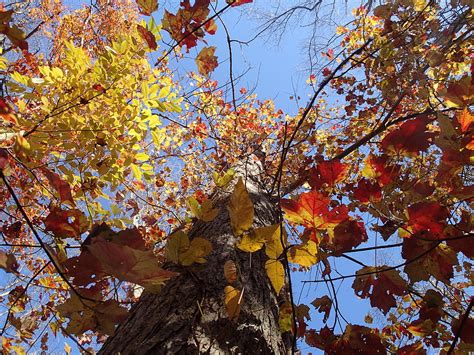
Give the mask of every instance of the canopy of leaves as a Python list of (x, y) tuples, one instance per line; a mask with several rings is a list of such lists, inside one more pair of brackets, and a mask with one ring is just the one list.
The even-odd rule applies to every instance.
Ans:
[[(183, 1), (175, 8), (161, 8), (156, 0), (121, 0), (99, 1), (70, 10), (59, 0), (31, 2), (0, 6), (0, 31), (3, 36), (0, 63), (2, 97), (0, 101), (0, 194), (2, 342), (3, 353), (23, 353), (35, 347), (47, 353), (50, 336), (68, 336), (84, 351), (90, 351), (114, 331), (142, 292), (158, 292), (166, 281), (201, 266), (220, 251), (203, 235), (191, 236), (192, 223), (228, 223), (237, 253), (261, 253), (269, 283), (267, 290), (283, 297), (278, 314), (281, 331), (329, 353), (423, 353), (427, 351), (474, 351), (472, 304), (473, 217), (474, 106), (473, 13), (470, 1), (389, 0), (381, 5), (355, 8), (351, 22), (335, 29), (336, 35), (326, 46), (320, 68), (311, 67), (309, 102), (293, 114), (277, 109), (272, 100), (260, 99), (247, 88), (238, 88), (232, 69), (233, 41), (221, 15), (245, 7), (251, 0), (229, 1), (219, 4), (207, 0)], [(245, 282), (231, 257), (223, 266), (222, 313), (235, 323), (245, 302)], [(352, 284), (354, 300), (367, 299), (377, 317), (366, 316), (366, 325), (352, 324), (341, 311), (336, 282)], [(254, 200), (257, 193), (264, 193), (278, 206), (281, 218), (274, 225), (258, 225)], [(260, 167), (259, 191), (248, 190), (247, 176), (235, 167), (249, 161)], [(294, 304), (293, 293), (315, 283), (326, 283), (329, 289), (312, 292), (309, 303)], [(210, 45), (217, 30), (227, 33), (228, 57), (219, 59), (221, 47)], [(224, 61), (230, 61), (229, 82), (213, 81), (213, 72)], [(292, 271), (308, 272), (302, 285), (291, 284)], [(229, 195), (227, 205), (215, 197), (215, 191)], [(341, 259), (346, 263), (353, 272), (340, 272)], [(176, 68), (188, 68), (186, 76), (180, 76)], [(191, 69), (185, 61), (190, 55), (195, 60)]]

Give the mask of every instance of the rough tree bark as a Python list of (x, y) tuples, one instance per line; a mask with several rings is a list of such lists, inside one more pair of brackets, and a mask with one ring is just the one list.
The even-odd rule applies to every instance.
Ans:
[[(118, 327), (114, 336), (110, 337), (99, 352), (101, 354), (196, 354), (204, 353), (215, 354), (286, 354), (291, 347), (290, 337), (280, 335), (278, 319), (278, 300), (266, 274), (264, 266), (266, 258), (262, 251), (251, 254), (238, 251), (234, 245), (236, 240), (232, 233), (227, 207), (232, 186), (225, 191), (216, 192), (213, 198), (214, 205), (220, 209), (218, 216), (211, 222), (196, 221), (189, 235), (191, 239), (199, 236), (207, 239), (213, 244), (213, 251), (207, 258), (207, 264), (185, 271), (181, 270), (181, 274), (167, 283), (159, 294), (144, 294), (136, 305), (132, 308), (129, 318)], [(254, 204), (255, 214), (254, 225), (260, 227), (278, 223), (279, 216), (275, 200), (263, 192), (259, 185), (258, 177), (261, 172), (260, 165), (254, 162), (237, 169), (238, 173), (242, 176)], [(244, 291), (241, 311), (237, 320), (229, 321), (224, 305), (224, 289), (227, 284), (223, 273), (224, 263), (230, 259), (234, 261), (239, 271)]]

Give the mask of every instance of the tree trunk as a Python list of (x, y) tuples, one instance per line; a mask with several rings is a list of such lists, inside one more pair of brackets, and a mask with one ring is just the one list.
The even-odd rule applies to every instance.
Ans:
[[(230, 191), (216, 193), (213, 199), (214, 205), (220, 209), (218, 216), (210, 222), (195, 221), (189, 236), (206, 238), (213, 244), (213, 250), (203, 265), (182, 270), (180, 275), (168, 282), (158, 294), (144, 294), (139, 301), (131, 310), (129, 318), (118, 327), (114, 336), (110, 337), (98, 353), (105, 354), (198, 354), (202, 353), (217, 354), (286, 354), (291, 347), (289, 338), (280, 333), (278, 319), (278, 300), (264, 269), (266, 257), (263, 251), (250, 254), (238, 251), (234, 246), (236, 239), (232, 234), (227, 207)], [(257, 174), (249, 175), (249, 170), (254, 172), (259, 170), (254, 162), (251, 170), (248, 163), (240, 174), (244, 180), (255, 208), (254, 226), (266, 226), (278, 223), (279, 219), (276, 203), (258, 187)], [(237, 266), (243, 292), (242, 304), (239, 318), (229, 321), (224, 304), (224, 289), (227, 284), (223, 272), (223, 265), (228, 260), (233, 260)]]

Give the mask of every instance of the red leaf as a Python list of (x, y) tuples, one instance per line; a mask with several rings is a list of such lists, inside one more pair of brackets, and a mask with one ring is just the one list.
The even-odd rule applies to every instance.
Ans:
[(53, 232), (56, 237), (72, 237), (77, 238), (88, 229), (88, 222), (86, 217), (81, 211), (77, 209), (63, 210), (57, 207), (53, 207), (50, 209), (50, 213), (44, 220), (45, 230)]
[(323, 229), (332, 228), (347, 218), (348, 209), (344, 206), (340, 206), (330, 211), (328, 207), (330, 201), (328, 197), (314, 190), (307, 193), (302, 193), (297, 201), (293, 200), (284, 199), (281, 201), (281, 205), (287, 219), (292, 222), (303, 225), (306, 227), (314, 229)]
[[(357, 276), (353, 283), (352, 287), (353, 287), (357, 296), (364, 298), (370, 298), (371, 305), (380, 309), (386, 315), (389, 309), (396, 306), (395, 296), (400, 296), (406, 294), (407, 290), (407, 283), (399, 274), (398, 270), (389, 270), (381, 271), (388, 268), (385, 266), (381, 266), (379, 267), (365, 267), (356, 272)], [(380, 271), (379, 273), (375, 272)]]
[(348, 165), (342, 163), (338, 160), (332, 160), (328, 161), (322, 161), (318, 163), (316, 167), (311, 169), (309, 179), (308, 181), (313, 189), (320, 189), (324, 187), (333, 187), (336, 183), (341, 181), (346, 175), (348, 169)]
[(466, 320), (465, 319), (461, 332), (460, 329), (459, 329), (461, 325), (462, 321), (458, 319), (454, 319), (451, 325), (453, 333), (456, 334), (460, 331), (460, 339), (465, 343), (470, 344), (474, 344), (474, 318), (472, 318), (469, 314)]
[(61, 179), (59, 175), (53, 172), (46, 168), (41, 168), (42, 173), (45, 175), (51, 185), (59, 194), (61, 202), (69, 202), (73, 207), (75, 204), (71, 192), (70, 185), (65, 181)]
[(350, 250), (364, 242), (367, 241), (368, 237), (363, 223), (351, 219), (347, 219), (337, 225), (332, 232), (328, 233), (329, 237), (323, 238), (321, 246), (322, 247), (332, 252), (336, 256)]
[(17, 124), (17, 121), (15, 116), (11, 108), (10, 107), (3, 98), (0, 97), (0, 118), (5, 121), (15, 125)]
[(468, 108), (466, 107), (461, 113), (457, 115), (458, 121), (460, 124), (462, 133), (466, 133), (469, 129), (470, 125), (474, 122), (474, 115), (470, 112)]
[(381, 142), (381, 146), (384, 151), (404, 155), (417, 155), (419, 152), (427, 150), (436, 134), (428, 131), (426, 126), (432, 121), (426, 116), (424, 117), (420, 117), (404, 123), (395, 130), (387, 134)]
[(156, 39), (152, 32), (150, 31), (146, 28), (140, 25), (137, 25), (137, 29), (141, 36), (147, 43), (149, 48), (153, 50), (156, 50), (157, 48), (157, 44)]
[(204, 26), (204, 28), (209, 34), (213, 35), (215, 34), (217, 30), (217, 26), (214, 20), (209, 20), (211, 21), (206, 22)]
[(9, 155), (7, 150), (3, 148), (0, 148), (0, 170), (4, 170), (9, 164), (8, 159)]
[(409, 207), (408, 210), (409, 219), (408, 223), (408, 227), (413, 233), (417, 233), (419, 235), (423, 235), (424, 238), (432, 240), (443, 237), (443, 232), (446, 224), (446, 220), (449, 216), (448, 210), (437, 202), (419, 202)]
[(368, 179), (361, 179), (358, 184), (354, 189), (354, 198), (358, 200), (362, 203), (377, 202), (382, 199), (382, 191), (378, 183), (369, 181)]

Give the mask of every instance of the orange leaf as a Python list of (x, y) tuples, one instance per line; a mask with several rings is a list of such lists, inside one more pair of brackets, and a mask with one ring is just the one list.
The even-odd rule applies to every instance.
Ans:
[(200, 52), (196, 58), (196, 63), (198, 67), (198, 70), (201, 75), (208, 76), (218, 65), (217, 58), (214, 54), (217, 47), (212, 46), (210, 47), (204, 47)]

